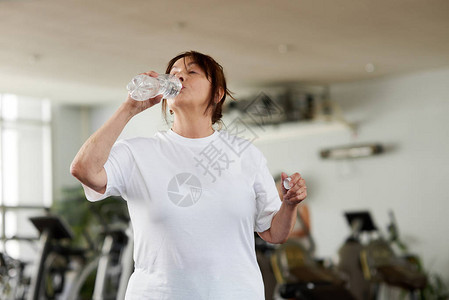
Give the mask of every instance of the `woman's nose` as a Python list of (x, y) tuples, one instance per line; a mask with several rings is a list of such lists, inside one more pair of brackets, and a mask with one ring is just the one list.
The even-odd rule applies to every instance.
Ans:
[(176, 74), (175, 72), (175, 76), (182, 82), (184, 81), (184, 76), (182, 72), (177, 72)]

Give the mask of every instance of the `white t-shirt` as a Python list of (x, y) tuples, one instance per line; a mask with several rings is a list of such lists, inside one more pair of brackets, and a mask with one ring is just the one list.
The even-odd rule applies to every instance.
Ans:
[(263, 154), (248, 141), (231, 135), (224, 131), (216, 131), (208, 137), (195, 139), (185, 138), (170, 130), (156, 133), (153, 138), (136, 138), (118, 141), (113, 147), (105, 167), (108, 179), (106, 193), (101, 195), (86, 187), (86, 196), (91, 201), (96, 201), (112, 195), (123, 197), (127, 202), (134, 233), (134, 250), (135, 270), (128, 284), (126, 299), (215, 300), (231, 300), (235, 299), (264, 300), (264, 290), (262, 278), (255, 256), (254, 232), (262, 232), (270, 228), (273, 216), (279, 209), (281, 203), (273, 179), (268, 170)]

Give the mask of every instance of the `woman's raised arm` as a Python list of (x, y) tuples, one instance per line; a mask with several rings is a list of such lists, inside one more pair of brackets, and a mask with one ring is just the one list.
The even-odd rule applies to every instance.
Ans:
[[(79, 180), (83, 184), (100, 193), (105, 193), (107, 182), (107, 178), (104, 166), (110, 153), (112, 147), (128, 122), (132, 117), (146, 109), (158, 103), (162, 100), (162, 95), (156, 97), (145, 101), (136, 101), (129, 97), (107, 121), (91, 136), (87, 140), (82, 146), (72, 162), (70, 169), (71, 174)], [(143, 73), (157, 78), (157, 73), (153, 72)]]

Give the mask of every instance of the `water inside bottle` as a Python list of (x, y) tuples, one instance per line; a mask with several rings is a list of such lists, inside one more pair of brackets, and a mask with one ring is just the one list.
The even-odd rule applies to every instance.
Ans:
[(129, 90), (130, 95), (134, 100), (143, 101), (156, 96), (158, 94), (159, 86), (159, 81), (154, 78), (150, 77), (146, 75), (136, 75), (130, 82), (127, 86), (128, 92)]
[(163, 96), (163, 98), (168, 99), (176, 97), (179, 93), (182, 88), (182, 84), (181, 82), (176, 76), (168, 74), (162, 74), (158, 76), (158, 80), (160, 78), (161, 89)]
[(147, 100), (161, 94), (163, 95), (163, 98), (168, 99), (176, 97), (179, 93), (182, 88), (182, 84), (178, 78), (172, 75), (166, 74), (161, 74), (157, 77), (152, 77), (145, 75), (139, 75), (135, 76), (127, 86), (129, 92), (131, 97), (135, 100), (142, 101)]

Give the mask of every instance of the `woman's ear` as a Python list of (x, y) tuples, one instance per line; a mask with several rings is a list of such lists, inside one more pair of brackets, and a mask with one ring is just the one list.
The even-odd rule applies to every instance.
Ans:
[(220, 87), (217, 92), (214, 100), (217, 105), (220, 102), (224, 95), (224, 89)]

